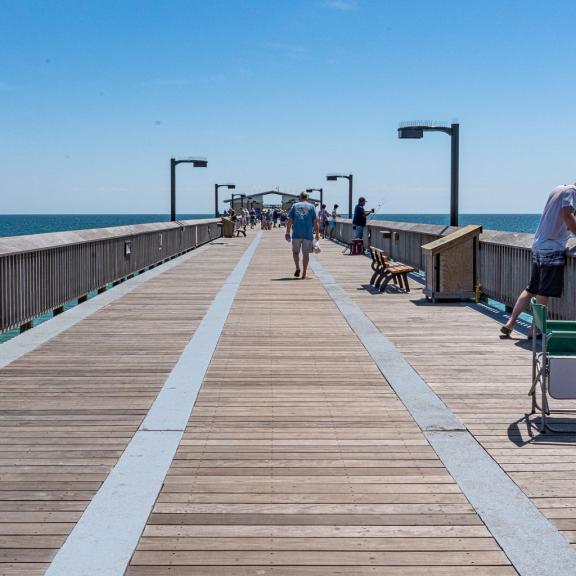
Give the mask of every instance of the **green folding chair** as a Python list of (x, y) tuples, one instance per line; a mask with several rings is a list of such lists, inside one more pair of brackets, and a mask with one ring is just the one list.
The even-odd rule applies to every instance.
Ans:
[[(570, 429), (554, 427), (549, 421), (551, 414), (576, 414), (576, 408), (570, 409), (554, 409), (550, 407), (549, 397), (558, 400), (576, 400), (576, 321), (568, 321), (548, 320), (546, 305), (537, 304), (534, 297), (531, 302), (531, 308), (533, 319), (532, 376), (532, 384), (529, 394), (532, 398), (532, 415), (539, 411), (541, 415), (540, 430), (543, 434), (547, 430), (558, 433), (576, 433), (576, 429)], [(537, 387), (541, 389), (541, 401), (539, 405), (536, 396)], [(538, 334), (542, 335), (540, 347), (538, 345)]]

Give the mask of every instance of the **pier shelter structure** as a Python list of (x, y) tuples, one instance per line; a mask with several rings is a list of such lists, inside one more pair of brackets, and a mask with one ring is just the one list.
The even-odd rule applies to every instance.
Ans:
[[(220, 239), (215, 219), (0, 240), (1, 329), (23, 325), (23, 333), (0, 345), (0, 575), (117, 576), (377, 575), (396, 576), (566, 576), (576, 574), (576, 436), (541, 435), (526, 416), (531, 373), (530, 352), (523, 339), (498, 340), (499, 313), (482, 302), (432, 303), (423, 298), (421, 278), (415, 275), (410, 294), (391, 289), (381, 294), (369, 289), (369, 259), (343, 255), (340, 243), (323, 241), (321, 253), (313, 256), (308, 280), (293, 279), (291, 252), (281, 231), (248, 231), (245, 238)], [(371, 228), (372, 239), (408, 260), (416, 240), (423, 243), (446, 231), (386, 223)], [(42, 279), (55, 271), (50, 289), (63, 299), (84, 294), (81, 305), (57, 311)], [(56, 288), (58, 281), (73, 284), (65, 271), (84, 263), (86, 270), (73, 286)], [(46, 311), (45, 301), (58, 313), (50, 320), (34, 326), (34, 311)], [(336, 234), (344, 241), (351, 232), (350, 221), (342, 221)], [(486, 242), (502, 242), (488, 233)], [(60, 256), (69, 264), (59, 270)]]
[[(238, 195), (234, 195), (234, 199), (226, 199), (224, 202), (232, 206), (236, 211), (244, 207), (249, 209), (253, 207), (261, 210), (278, 208), (284, 210), (289, 210), (292, 204), (298, 200), (299, 196), (294, 194), (283, 192), (276, 190), (271, 190), (241, 197)], [(315, 198), (309, 198), (309, 201), (317, 207), (321, 201)]]

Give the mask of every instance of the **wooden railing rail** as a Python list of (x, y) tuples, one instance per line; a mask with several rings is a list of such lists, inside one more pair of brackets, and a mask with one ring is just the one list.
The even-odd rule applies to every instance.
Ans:
[(219, 219), (145, 224), (107, 228), (0, 238), (0, 332), (20, 327), (29, 328), (33, 319), (48, 312), (60, 313), (65, 304), (76, 299), (83, 301), (91, 291), (103, 291), (111, 284), (116, 284), (140, 272), (193, 249), (220, 236)]
[[(482, 295), (486, 298), (492, 299), (508, 306), (513, 306), (519, 294), (527, 285), (531, 271), (531, 246), (534, 235), (530, 234), (486, 230), (481, 234), (477, 254), (478, 280)], [(452, 227), (380, 220), (368, 224), (368, 236), (364, 242), (382, 249), (392, 258), (422, 270), (425, 268), (421, 246), (456, 230)], [(576, 240), (571, 240), (567, 254), (564, 294), (561, 299), (550, 299), (549, 310), (551, 317), (561, 319), (576, 319)], [(351, 220), (340, 220), (336, 229), (336, 239), (348, 243), (354, 237)]]

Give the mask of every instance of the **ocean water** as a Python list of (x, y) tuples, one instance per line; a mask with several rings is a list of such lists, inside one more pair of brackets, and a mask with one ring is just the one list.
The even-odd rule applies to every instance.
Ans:
[[(0, 237), (52, 232), (109, 227), (167, 221), (171, 220), (169, 214), (46, 214), (40, 215), (30, 214), (26, 215), (0, 215)], [(211, 218), (214, 214), (178, 214), (178, 220), (185, 220)]]
[[(517, 232), (534, 233), (539, 223), (540, 214), (459, 214), (459, 225), (463, 226), (471, 224), (481, 225), (484, 229)], [(450, 219), (448, 214), (376, 214), (372, 218), (376, 220), (386, 220), (402, 222), (411, 222), (427, 224), (449, 225)]]
[[(117, 226), (165, 221), (169, 221), (169, 214), (112, 214), (108, 215), (88, 214), (73, 215), (69, 214), (61, 215), (0, 215), (0, 237), (85, 229)], [(539, 220), (540, 214), (460, 214), (460, 225), (475, 224), (481, 225), (486, 229), (534, 233)], [(376, 214), (372, 219), (430, 224), (449, 225), (449, 214)], [(178, 219), (183, 220), (210, 218), (212, 214), (179, 214)]]

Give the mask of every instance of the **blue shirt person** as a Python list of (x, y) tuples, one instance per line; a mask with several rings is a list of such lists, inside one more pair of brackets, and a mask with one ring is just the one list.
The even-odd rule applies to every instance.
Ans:
[(366, 211), (364, 207), (366, 203), (366, 199), (364, 197), (360, 197), (354, 211), (353, 220), (353, 225), (355, 228), (356, 234), (356, 238), (362, 239), (363, 237), (364, 228), (367, 223), (367, 216), (374, 212), (374, 209)]
[(291, 241), (293, 257), (296, 267), (294, 275), (297, 279), (300, 275), (300, 261), (299, 256), (301, 250), (303, 255), (303, 262), (302, 279), (306, 278), (306, 273), (309, 261), (309, 256), (313, 249), (313, 241), (315, 235), (317, 242), (319, 238), (318, 222), (315, 209), (313, 205), (308, 202), (308, 195), (305, 191), (300, 194), (300, 201), (294, 204), (290, 209), (288, 213), (288, 219), (286, 233), (285, 237), (287, 241)]
[(300, 239), (313, 240), (314, 224), (317, 218), (314, 206), (306, 201), (301, 201), (292, 205), (288, 213), (288, 218), (292, 223), (292, 239)]

